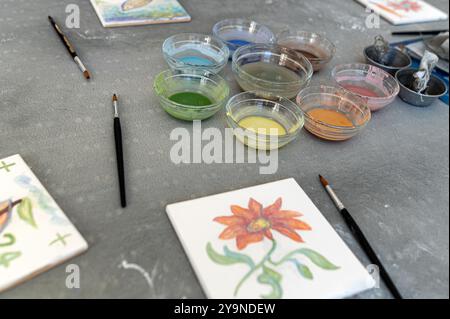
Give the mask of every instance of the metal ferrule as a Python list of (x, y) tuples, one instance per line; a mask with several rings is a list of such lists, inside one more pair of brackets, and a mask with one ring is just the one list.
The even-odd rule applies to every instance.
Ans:
[(118, 101), (113, 101), (114, 113), (114, 117), (117, 118), (119, 117), (118, 106)]
[(340, 211), (344, 209), (345, 207), (331, 187), (329, 184), (327, 187), (326, 185), (326, 189), (336, 206)]
[(74, 59), (74, 60), (79, 67), (82, 72), (88, 71), (87, 70), (87, 69), (77, 55)]

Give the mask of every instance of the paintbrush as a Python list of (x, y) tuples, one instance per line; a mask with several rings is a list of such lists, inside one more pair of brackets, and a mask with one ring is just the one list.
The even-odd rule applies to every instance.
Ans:
[[(14, 207), (22, 202), (22, 199), (12, 202), (2, 209), (0, 209), (0, 217), (5, 214), (7, 214), (10, 210), (10, 209), (14, 208)], [(0, 203), (0, 207), (3, 206), (5, 206), (5, 203)], [(8, 203), (7, 201), (6, 203)]]
[(330, 196), (336, 206), (340, 212), (351, 231), (369, 258), (372, 263), (378, 266), (380, 273), (381, 278), (383, 279), (386, 285), (396, 299), (404, 299), (394, 283), (367, 239), (360, 228), (356, 222), (347, 210), (344, 205), (338, 197), (328, 182), (323, 176), (319, 175), (320, 180), (322, 184)]
[(116, 94), (113, 95), (114, 119), (114, 129), (115, 141), (117, 164), (119, 181), (120, 195), (121, 205), (124, 209), (127, 205), (126, 198), (125, 179), (124, 164), (123, 152), (122, 133), (120, 119), (118, 109), (118, 98)]
[(409, 30), (397, 31), (393, 31), (392, 30), (391, 35), (396, 36), (413, 36), (433, 35), (437, 35), (441, 33), (448, 32), (449, 29), (447, 28), (448, 29), (444, 29), (424, 30)]
[(84, 64), (79, 57), (76, 52), (73, 45), (70, 42), (64, 33), (63, 33), (61, 28), (59, 27), (51, 16), (47, 16), (51, 24), (58, 35), (60, 39), (72, 57), (74, 61), (78, 66), (82, 72), (85, 78), (88, 80), (91, 78), (90, 72), (87, 69)]

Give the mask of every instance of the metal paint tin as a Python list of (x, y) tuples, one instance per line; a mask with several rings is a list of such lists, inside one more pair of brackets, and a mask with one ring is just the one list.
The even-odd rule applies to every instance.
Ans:
[(425, 94), (419, 93), (412, 89), (412, 84), (414, 80), (414, 73), (418, 71), (418, 69), (409, 68), (407, 69), (399, 70), (396, 74), (396, 78), (399, 83), (400, 87), (400, 91), (399, 95), (402, 100), (409, 104), (420, 107), (425, 107), (430, 105), (438, 99), (447, 93), (447, 87), (444, 81), (433, 75), (431, 77)]
[(394, 76), (399, 70), (410, 67), (412, 63), (411, 58), (407, 54), (400, 50), (396, 48), (389, 48), (388, 52), (383, 55), (383, 61), (379, 61), (378, 54), (375, 45), (370, 46), (365, 48), (364, 53), (366, 59), (368, 63), (382, 69), (387, 72)]

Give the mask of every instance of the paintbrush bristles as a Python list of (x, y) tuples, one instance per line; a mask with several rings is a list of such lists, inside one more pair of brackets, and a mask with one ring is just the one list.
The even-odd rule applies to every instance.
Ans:
[(320, 180), (323, 186), (323, 187), (327, 187), (329, 184), (327, 180), (321, 175), (319, 175)]
[(88, 71), (84, 71), (83, 73), (84, 77), (88, 80), (91, 78), (90, 73)]
[(113, 102), (117, 102), (118, 100), (118, 98), (116, 94), (114, 94), (113, 97)]

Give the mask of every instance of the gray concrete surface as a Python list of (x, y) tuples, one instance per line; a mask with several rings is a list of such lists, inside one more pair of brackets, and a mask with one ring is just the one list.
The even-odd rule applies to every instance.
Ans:
[[(303, 132), (298, 140), (280, 151), (280, 169), (274, 176), (259, 176), (257, 164), (175, 166), (170, 162), (169, 151), (173, 144), (169, 139), (169, 132), (176, 127), (190, 128), (190, 124), (174, 120), (161, 110), (152, 91), (152, 83), (156, 74), (166, 68), (161, 52), (162, 41), (168, 36), (182, 32), (209, 32), (216, 21), (230, 17), (248, 17), (267, 24), (277, 31), (285, 28), (322, 31), (335, 41), (338, 51), (330, 66), (315, 76), (314, 83), (326, 82), (333, 64), (362, 61), (362, 49), (380, 32), (387, 35), (391, 27), (383, 21), (381, 30), (368, 30), (363, 23), (367, 14), (363, 8), (351, 0), (298, 1), (290, 0), (191, 0), (182, 2), (193, 17), (192, 23), (111, 29), (102, 28), (88, 1), (64, 0), (0, 0), (0, 158), (20, 153), (92, 246), (86, 254), (73, 260), (81, 269), (81, 289), (71, 291), (65, 287), (65, 266), (58, 267), (4, 294), (0, 298), (203, 298), (204, 295), (165, 213), (166, 204), (294, 176), (330, 222), (362, 261), (368, 262), (317, 180), (318, 172), (328, 177), (375, 247), (404, 295), (409, 298), (449, 298), (449, 107), (440, 101), (427, 109), (411, 107), (398, 100), (390, 107), (374, 114), (372, 122), (362, 134), (345, 143), (327, 143)], [(113, 91), (121, 95), (121, 100), (130, 206), (125, 210), (119, 209), (110, 99)], [(65, 20), (65, 5), (78, 2), (81, 9), (81, 28), (67, 32), (93, 74), (93, 81), (85, 82), (48, 23), (47, 15), (51, 14), (61, 22)], [(152, 288), (139, 272), (121, 268), (123, 261), (138, 264), (150, 274), (155, 284)], [(384, 287), (363, 294), (358, 298), (390, 298)], [(222, 112), (203, 123), (204, 127), (224, 127)], [(429, 1), (448, 12), (448, 2), (444, 0)], [(232, 84), (234, 93), (238, 91), (229, 67), (224, 73)]]

